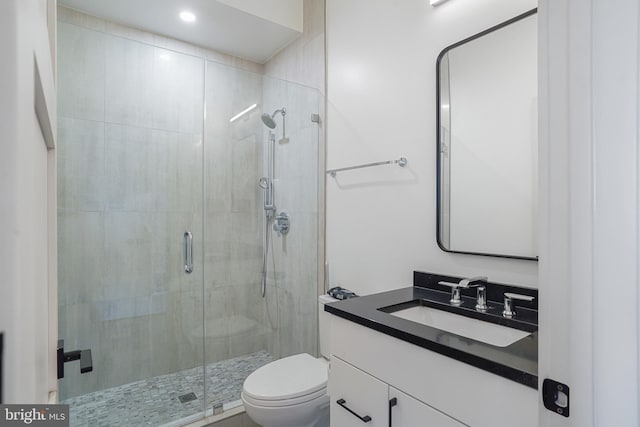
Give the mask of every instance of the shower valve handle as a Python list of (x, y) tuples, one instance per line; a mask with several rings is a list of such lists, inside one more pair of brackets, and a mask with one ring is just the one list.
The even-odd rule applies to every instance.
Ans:
[(273, 229), (280, 235), (285, 235), (289, 232), (290, 228), (290, 218), (287, 213), (283, 211), (276, 215), (275, 219), (275, 223), (273, 225)]

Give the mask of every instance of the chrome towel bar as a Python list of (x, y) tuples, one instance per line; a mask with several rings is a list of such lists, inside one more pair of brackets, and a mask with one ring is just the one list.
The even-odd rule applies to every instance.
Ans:
[(391, 164), (397, 164), (402, 167), (406, 166), (408, 162), (405, 157), (400, 157), (399, 159), (393, 160), (383, 161), (365, 164), (347, 167), (327, 170), (326, 173), (334, 177), (339, 172), (350, 170), (358, 169), (370, 167)]

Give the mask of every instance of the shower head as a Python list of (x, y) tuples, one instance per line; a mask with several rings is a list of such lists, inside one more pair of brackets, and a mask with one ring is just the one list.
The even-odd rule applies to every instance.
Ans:
[(283, 108), (277, 110), (272, 113), (272, 115), (266, 114), (268, 113), (264, 113), (260, 116), (263, 122), (267, 127), (271, 129), (275, 129), (276, 125), (276, 123), (274, 119), (277, 114), (279, 113), (284, 117), (286, 114), (286, 110), (283, 106)]
[(262, 113), (261, 118), (263, 122), (268, 128), (273, 129), (276, 127), (276, 124), (273, 118), (273, 117), (266, 113)]

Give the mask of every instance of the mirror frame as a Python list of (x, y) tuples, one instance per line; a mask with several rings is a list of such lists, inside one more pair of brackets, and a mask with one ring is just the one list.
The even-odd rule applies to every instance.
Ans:
[(441, 200), (442, 202), (442, 187), (441, 176), (442, 172), (441, 157), (441, 128), (440, 123), (441, 119), (440, 104), (441, 99), (440, 88), (440, 65), (443, 58), (450, 50), (486, 35), (537, 13), (539, 9), (535, 8), (530, 10), (469, 37), (446, 47), (441, 51), (437, 58), (436, 65), (436, 171), (437, 175), (436, 184), (436, 225), (437, 229), (436, 238), (437, 244), (442, 251), (449, 253), (486, 256), (502, 258), (534, 261), (538, 261), (538, 257), (531, 257), (512, 255), (484, 253), (478, 252), (450, 250), (443, 245), (441, 239), (442, 211)]

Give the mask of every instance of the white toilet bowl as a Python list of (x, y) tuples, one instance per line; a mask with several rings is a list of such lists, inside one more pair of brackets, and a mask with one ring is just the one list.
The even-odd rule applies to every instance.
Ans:
[(268, 364), (256, 370), (245, 380), (242, 393), (242, 398), (246, 412), (253, 421), (264, 427), (329, 427), (329, 398), (326, 391), (328, 376), (328, 363), (324, 358), (317, 359), (306, 353), (287, 357)]
[[(317, 359), (308, 354), (304, 353), (277, 360), (261, 367), (248, 376), (243, 385), (242, 398), (247, 415), (255, 422), (264, 427), (329, 427), (329, 397), (327, 393), (328, 371), (328, 361), (324, 358)], [(318, 300), (318, 318), (320, 353), (328, 359), (330, 353), (330, 315), (324, 311), (324, 305), (338, 300), (326, 295), (319, 295)]]

